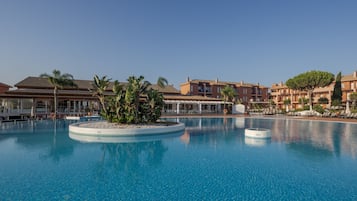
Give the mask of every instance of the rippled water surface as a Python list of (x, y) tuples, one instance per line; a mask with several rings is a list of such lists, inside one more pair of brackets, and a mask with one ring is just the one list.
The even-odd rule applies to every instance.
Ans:
[[(181, 135), (174, 135), (163, 138), (147, 138), (143, 141), (106, 143), (101, 142), (91, 143), (83, 143), (69, 138), (68, 127), (71, 122), (62, 120), (8, 123), (0, 123), (0, 200), (357, 200), (357, 124), (294, 120), (288, 119), (246, 118), (182, 118), (170, 120), (184, 122), (187, 130)], [(271, 128), (272, 138), (263, 140), (244, 138), (244, 128)]]

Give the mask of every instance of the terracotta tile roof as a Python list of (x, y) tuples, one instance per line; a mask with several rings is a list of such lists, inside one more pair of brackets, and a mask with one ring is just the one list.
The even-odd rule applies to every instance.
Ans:
[[(10, 90), (1, 95), (4, 97), (31, 97), (29, 98), (38, 97), (53, 97), (53, 89), (31, 89), (21, 88), (23, 89)], [(58, 97), (76, 97), (85, 98), (92, 99), (90, 98), (96, 99), (89, 90), (79, 90), (74, 89), (70, 90), (58, 90)]]
[(5, 84), (1, 82), (0, 81), (0, 86), (3, 87), (11, 88), (12, 86)]
[(164, 99), (167, 100), (182, 100), (199, 101), (222, 101), (222, 99), (209, 97), (199, 96), (195, 96), (179, 95), (164, 95)]
[(341, 81), (354, 81), (352, 80), (357, 81), (357, 79), (356, 75), (352, 74), (348, 74), (350, 75), (344, 75), (341, 77)]
[(234, 85), (244, 87), (250, 87), (259, 85), (262, 88), (266, 88), (268, 87), (258, 84), (246, 83), (242, 81), (240, 82), (221, 81), (219, 80), (208, 80), (192, 79), (193, 80), (185, 81), (187, 82), (180, 84), (183, 85), (190, 83), (196, 83), (194, 84), (204, 83), (209, 83), (211, 85), (222, 85), (220, 86), (229, 85)]
[(173, 87), (175, 86), (171, 85), (168, 85), (163, 88), (162, 88), (155, 84), (151, 85), (151, 88), (160, 91), (158, 92), (162, 92), (164, 94), (168, 94), (179, 95), (180, 93), (180, 91)]
[[(36, 89), (34, 88), (41, 89), (39, 88), (46, 89), (53, 89), (53, 87), (46, 78), (36, 77), (28, 77), (16, 84), (15, 83), (15, 87), (20, 88), (29, 88)], [(93, 81), (85, 80), (74, 80), (74, 83), (77, 84), (78, 88), (78, 89), (85, 90), (92, 88), (92, 85)], [(65, 89), (70, 89), (73, 87), (65, 87)]]
[[(36, 77), (28, 77), (26, 78), (15, 85), (18, 89), (53, 89), (53, 87), (48, 81), (46, 78)], [(87, 91), (90, 89), (93, 89), (93, 81), (89, 80), (74, 80), (74, 82), (79, 87), (75, 88), (76, 91), (80, 90)], [(169, 85), (163, 88), (158, 87), (157, 85), (153, 84), (151, 87), (158, 90), (163, 93), (176, 94), (180, 94), (180, 91), (176, 89), (171, 85)], [(113, 86), (114, 82), (110, 82), (109, 87), (108, 85), (107, 91), (111, 91)], [(73, 87), (64, 87), (64, 89), (69, 90), (74, 89)], [(128, 83), (122, 82), (119, 83), (125, 86)]]
[(271, 88), (272, 89), (284, 89), (289, 88), (284, 84), (273, 84)]

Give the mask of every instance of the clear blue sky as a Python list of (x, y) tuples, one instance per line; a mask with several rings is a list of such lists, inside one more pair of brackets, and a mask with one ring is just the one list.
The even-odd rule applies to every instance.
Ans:
[(261, 0), (220, 0), (214, 1), (202, 0), (70, 0), (0, 0), (0, 82), (13, 85), (28, 76), (38, 76), (43, 73), (51, 73), (54, 68), (64, 73), (70, 73), (77, 79), (92, 79), (95, 74), (101, 76), (106, 75), (114, 80), (125, 81), (131, 75), (143, 75), (149, 82), (155, 82), (159, 76), (163, 76), (177, 88), (189, 77), (193, 79), (219, 79), (225, 81), (243, 81), (251, 83), (259, 83), (269, 87), (274, 83), (286, 80), (300, 73), (310, 70), (321, 70), (333, 73), (352, 74), (357, 68), (357, 1), (318, 0), (283, 0), (279, 1)]

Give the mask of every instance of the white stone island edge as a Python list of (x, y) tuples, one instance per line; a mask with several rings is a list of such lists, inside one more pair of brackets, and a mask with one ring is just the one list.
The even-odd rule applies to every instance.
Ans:
[(185, 127), (184, 123), (177, 123), (175, 124), (162, 122), (157, 124), (123, 124), (109, 123), (105, 121), (92, 121), (88, 122), (82, 122), (76, 123), (69, 125), (69, 132), (79, 134), (90, 136), (132, 136), (153, 135), (157, 135), (169, 133), (176, 132), (184, 131)]

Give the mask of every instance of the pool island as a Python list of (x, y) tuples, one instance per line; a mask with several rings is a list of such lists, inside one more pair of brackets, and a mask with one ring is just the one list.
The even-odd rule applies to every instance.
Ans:
[(185, 127), (184, 123), (168, 122), (161, 122), (149, 124), (124, 124), (110, 123), (106, 121), (90, 121), (88, 122), (82, 122), (76, 123), (69, 125), (69, 131), (72, 133), (87, 135), (96, 136), (100, 135), (101, 136), (131, 136), (152, 135), (157, 135), (176, 132), (184, 131)]

